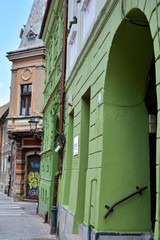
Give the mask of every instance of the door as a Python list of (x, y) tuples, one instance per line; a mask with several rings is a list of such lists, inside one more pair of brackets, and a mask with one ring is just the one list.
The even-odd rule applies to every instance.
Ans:
[(39, 177), (40, 161), (40, 156), (38, 155), (32, 155), (28, 157), (27, 178), (27, 198), (34, 199), (38, 199), (38, 183)]
[(152, 231), (154, 231), (155, 223), (156, 202), (156, 142), (157, 122), (157, 102), (156, 89), (155, 70), (155, 59), (153, 59), (150, 71), (148, 76), (149, 80), (148, 88), (146, 94), (145, 100), (146, 106), (148, 110), (149, 118), (149, 144), (150, 164), (150, 180), (151, 198), (151, 215)]

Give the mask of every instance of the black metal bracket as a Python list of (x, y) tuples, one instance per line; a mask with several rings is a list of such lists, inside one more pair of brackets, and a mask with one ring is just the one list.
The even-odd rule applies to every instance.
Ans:
[(109, 214), (111, 212), (113, 212), (113, 208), (117, 205), (126, 200), (137, 194), (140, 194), (141, 195), (143, 190), (147, 189), (147, 186), (145, 186), (141, 188), (140, 189), (137, 185), (136, 187), (137, 191), (134, 192), (125, 197), (120, 200), (116, 202), (110, 207), (107, 205), (105, 205), (105, 208), (109, 209), (108, 210), (106, 214), (104, 216), (105, 219)]

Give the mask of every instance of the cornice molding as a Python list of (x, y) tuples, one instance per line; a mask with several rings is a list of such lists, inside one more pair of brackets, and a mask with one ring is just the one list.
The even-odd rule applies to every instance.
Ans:
[(45, 47), (43, 46), (35, 48), (28, 49), (30, 48), (27, 49), (19, 50), (11, 52), (8, 52), (6, 56), (10, 61), (14, 61), (23, 59), (27, 58), (31, 58), (35, 57), (44, 56), (44, 58), (46, 54), (45, 51)]
[(30, 62), (21, 64), (17, 64), (13, 66), (12, 67), (11, 71), (14, 71), (17, 72), (15, 71), (21, 68), (27, 68), (32, 67), (41, 68), (45, 68), (45, 66), (46, 66), (44, 61), (36, 61), (34, 62)]
[(26, 119), (27, 120), (31, 118), (31, 116), (35, 116), (36, 118), (43, 119), (43, 114), (42, 113), (38, 113), (38, 114), (33, 113), (32, 115), (24, 116), (19, 116), (11, 114), (10, 113), (7, 117), (8, 120), (14, 119), (15, 120), (25, 120)]

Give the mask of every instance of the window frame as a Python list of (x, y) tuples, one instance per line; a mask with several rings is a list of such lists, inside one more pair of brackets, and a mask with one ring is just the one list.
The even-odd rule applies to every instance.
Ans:
[(4, 160), (2, 155), (1, 158), (1, 171), (3, 174), (4, 168), (4, 161), (2, 160)]
[[(20, 115), (23, 116), (27, 116), (31, 115), (31, 108), (32, 92), (32, 84), (21, 84), (20, 88), (21, 86), (20, 92), (21, 90), (20, 97), (21, 97), (20, 100)], [(25, 115), (23, 112), (23, 104), (24, 102), (26, 107), (24, 108), (25, 110)], [(27, 86), (27, 90), (28, 91), (24, 92), (24, 87)], [(29, 91), (29, 87), (31, 87), (31, 91)]]

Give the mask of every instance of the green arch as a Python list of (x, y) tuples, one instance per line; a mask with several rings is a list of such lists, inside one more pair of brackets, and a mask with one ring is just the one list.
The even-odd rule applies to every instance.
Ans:
[[(125, 20), (124, 20), (119, 27), (114, 37), (109, 55), (109, 60), (107, 68), (106, 79), (105, 92), (105, 101), (108, 103), (123, 106), (130, 106), (140, 104), (144, 100), (147, 84), (147, 77), (151, 64), (153, 56), (153, 44), (149, 27), (143, 27), (135, 25)], [(145, 15), (138, 9), (133, 9), (128, 13), (127, 17), (137, 22), (137, 18), (139, 22), (147, 22)]]
[[(144, 100), (148, 84), (148, 75), (154, 55), (153, 44), (149, 27), (141, 27), (124, 20), (120, 25), (114, 36), (109, 55), (106, 75), (104, 99), (104, 119), (103, 124), (104, 128), (102, 170), (101, 181), (101, 206), (110, 205), (136, 190), (136, 186), (142, 187), (147, 185), (148, 189), (140, 196), (138, 195), (116, 207), (115, 211), (108, 216), (107, 219), (102, 219), (105, 211), (103, 207), (100, 208), (100, 213), (99, 217), (100, 221), (99, 228), (100, 231), (119, 232), (151, 232), (151, 218), (150, 213), (151, 209), (150, 194), (150, 181), (149, 158), (148, 114)], [(138, 9), (132, 9), (127, 15), (128, 18), (138, 22), (143, 22), (148, 23), (144, 14)]]

